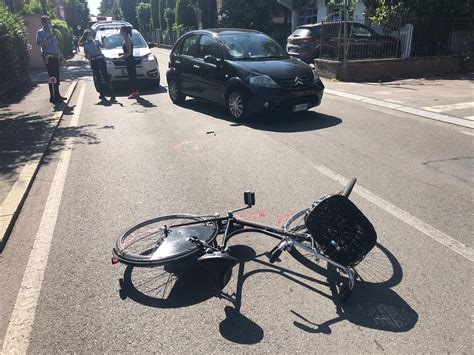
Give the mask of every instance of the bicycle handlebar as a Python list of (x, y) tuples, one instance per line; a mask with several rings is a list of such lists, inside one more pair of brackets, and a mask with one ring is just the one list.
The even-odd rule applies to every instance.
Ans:
[(348, 198), (351, 193), (352, 190), (355, 185), (357, 180), (356, 178), (352, 178), (348, 184), (346, 186), (340, 193), (340, 195), (344, 196)]

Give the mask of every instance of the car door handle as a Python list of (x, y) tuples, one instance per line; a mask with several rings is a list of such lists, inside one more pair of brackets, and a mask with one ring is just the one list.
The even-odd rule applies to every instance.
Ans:
[(200, 66), (195, 64), (192, 66), (197, 69), (200, 69)]

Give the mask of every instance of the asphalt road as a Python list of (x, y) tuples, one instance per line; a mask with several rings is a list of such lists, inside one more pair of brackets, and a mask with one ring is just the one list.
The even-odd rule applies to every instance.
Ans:
[[(230, 121), (224, 110), (189, 98), (183, 107), (172, 105), (165, 88), (143, 91), (142, 100), (128, 100), (122, 95), (114, 106), (100, 106), (90, 78), (80, 80), (71, 104), (73, 110), (65, 116), (49, 155), (39, 173), (9, 241), (0, 258), (0, 341), (5, 352), (20, 348), (33, 353), (78, 352), (148, 352), (185, 353), (260, 352), (284, 353), (377, 352), (472, 352), (473, 279), (472, 275), (473, 221), (473, 136), (462, 133), (465, 129), (328, 95), (320, 107), (299, 115), (262, 117), (242, 124)], [(286, 253), (272, 266), (262, 254), (274, 246), (274, 240), (251, 234), (233, 239), (233, 252), (242, 260), (225, 290), (234, 300), (215, 297), (208, 276), (197, 270), (172, 280), (163, 269), (130, 269), (110, 263), (111, 250), (118, 235), (128, 227), (156, 215), (180, 212), (201, 214), (227, 211), (242, 205), (242, 191), (255, 190), (258, 204), (240, 216), (263, 223), (280, 225), (290, 213), (309, 206), (315, 198), (341, 190), (341, 181), (356, 175), (360, 188), (350, 197), (372, 221), (378, 233), (379, 244), (357, 268), (361, 278), (347, 304), (336, 303), (325, 263), (315, 264), (312, 271)], [(165, 50), (158, 50), (163, 79), (167, 65)], [(35, 254), (37, 262), (31, 262), (30, 254)], [(19, 289), (26, 299), (18, 300)]]

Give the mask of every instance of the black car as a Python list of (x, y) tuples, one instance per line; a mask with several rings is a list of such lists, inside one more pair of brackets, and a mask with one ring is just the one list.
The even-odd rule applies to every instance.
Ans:
[(214, 29), (193, 31), (182, 36), (172, 49), (167, 76), (169, 95), (174, 104), (182, 104), (187, 96), (202, 98), (226, 106), (233, 118), (240, 119), (247, 117), (252, 113), (283, 109), (294, 112), (307, 110), (320, 104), (323, 93), (324, 86), (315, 72), (303, 61), (289, 56), (276, 42), (266, 35), (258, 31), (237, 29)]
[[(298, 27), (287, 39), (287, 50), (290, 55), (297, 57), (308, 63), (312, 63), (315, 58), (322, 58), (340, 60), (342, 59), (344, 48), (343, 36), (344, 32), (344, 26), (343, 22), (326, 22), (328, 23), (309, 24)], [(400, 47), (400, 40), (392, 36), (379, 34), (368, 26), (354, 22), (347, 22), (348, 48), (348, 59), (391, 58), (400, 57), (401, 52)]]

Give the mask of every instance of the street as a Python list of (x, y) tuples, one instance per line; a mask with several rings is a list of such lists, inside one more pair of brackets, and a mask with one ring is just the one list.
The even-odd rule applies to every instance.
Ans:
[[(100, 105), (90, 76), (78, 76), (76, 88), (51, 145), (0, 258), (0, 341), (3, 352), (55, 353), (59, 352), (202, 353), (348, 353), (377, 352), (400, 353), (443, 352), (472, 353), (473, 275), (473, 130), (325, 93), (320, 106), (302, 114), (266, 115), (237, 124), (223, 109), (189, 97), (182, 107), (172, 104), (167, 92), (166, 75), (169, 50), (155, 49), (161, 72), (161, 87), (143, 89), (141, 99), (126, 100), (127, 89), (119, 91), (116, 104)], [(232, 250), (240, 260), (224, 292), (231, 297), (216, 297), (209, 276), (197, 269), (177, 277), (162, 268), (133, 268), (111, 264), (112, 249), (118, 236), (133, 225), (156, 216), (177, 213), (202, 214), (224, 213), (243, 205), (242, 194), (248, 190), (256, 192), (256, 206), (239, 214), (244, 219), (280, 227), (293, 212), (306, 208), (323, 195), (339, 192), (351, 177), (357, 177), (358, 184), (350, 198), (372, 222), (378, 234), (378, 245), (356, 269), (360, 277), (348, 302), (341, 305), (334, 296), (325, 262), (318, 262), (310, 269), (285, 252), (280, 261), (271, 265), (264, 253), (274, 247), (275, 240), (256, 234), (244, 234), (231, 240)], [(472, 111), (464, 110), (460, 117), (472, 117)]]

